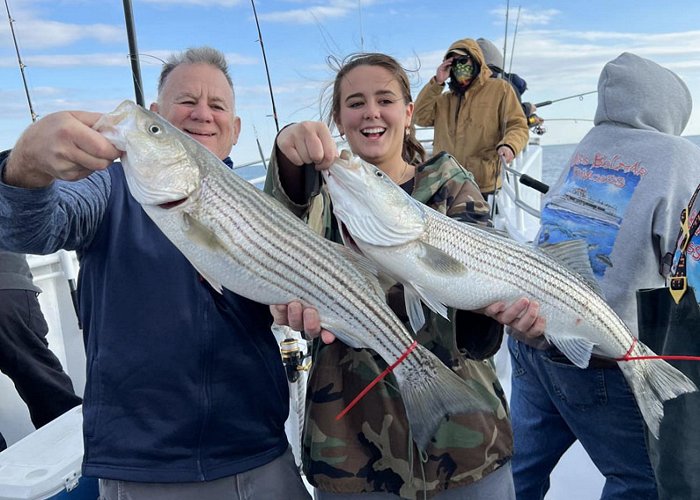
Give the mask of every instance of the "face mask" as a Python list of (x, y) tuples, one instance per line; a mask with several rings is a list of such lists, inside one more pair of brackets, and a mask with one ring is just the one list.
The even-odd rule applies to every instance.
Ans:
[(474, 76), (475, 72), (475, 68), (470, 56), (461, 56), (453, 60), (450, 72), (452, 78), (459, 84), (463, 86), (469, 83)]

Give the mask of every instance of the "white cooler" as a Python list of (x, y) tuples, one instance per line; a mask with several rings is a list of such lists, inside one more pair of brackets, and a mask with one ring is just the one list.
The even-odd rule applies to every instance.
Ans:
[(78, 406), (22, 439), (0, 453), (0, 500), (40, 500), (47, 499), (96, 500), (99, 496), (96, 478), (82, 478), (80, 473), (83, 454), (82, 417), (82, 407)]

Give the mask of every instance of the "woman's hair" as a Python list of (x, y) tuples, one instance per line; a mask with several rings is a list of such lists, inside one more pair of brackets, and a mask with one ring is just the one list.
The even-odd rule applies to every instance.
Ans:
[[(405, 69), (392, 57), (381, 53), (356, 53), (348, 56), (340, 62), (331, 57), (328, 62), (333, 66), (339, 66), (334, 80), (329, 112), (326, 113), (326, 121), (329, 128), (335, 125), (339, 119), (340, 111), (341, 84), (344, 77), (353, 69), (359, 66), (377, 66), (385, 69), (392, 74), (400, 86), (405, 105), (413, 101), (411, 94), (409, 79)], [(402, 158), (412, 164), (425, 162), (425, 150), (416, 137), (415, 127), (412, 122), (409, 127), (409, 133), (404, 136)]]

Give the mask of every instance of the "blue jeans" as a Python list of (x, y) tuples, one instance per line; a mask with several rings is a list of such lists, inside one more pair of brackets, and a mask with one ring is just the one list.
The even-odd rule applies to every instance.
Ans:
[(647, 453), (644, 422), (633, 395), (619, 367), (581, 369), (569, 364), (553, 361), (549, 352), (532, 348), (509, 336), (508, 341), (512, 365), (511, 419), (513, 428), (515, 453), (512, 462), (517, 500), (542, 500), (549, 488), (549, 476), (567, 449), (578, 439), (606, 481), (601, 496), (602, 500), (658, 499), (655, 477)]

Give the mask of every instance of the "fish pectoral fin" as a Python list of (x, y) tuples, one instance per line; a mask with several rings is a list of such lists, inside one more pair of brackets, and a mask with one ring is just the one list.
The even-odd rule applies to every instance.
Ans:
[(183, 230), (188, 238), (202, 246), (212, 251), (224, 250), (226, 246), (219, 238), (214, 231), (187, 212), (183, 212)]
[(416, 333), (422, 328), (425, 323), (425, 317), (421, 301), (421, 296), (415, 288), (409, 284), (404, 284), (404, 299), (406, 311), (407, 312), (412, 330)]
[(580, 368), (586, 368), (589, 363), (593, 348), (598, 345), (585, 338), (579, 337), (569, 337), (547, 336), (546, 338), (553, 344), (576, 366)]
[(443, 251), (429, 244), (422, 242), (418, 242), (418, 252), (416, 256), (419, 263), (423, 265), (426, 273), (435, 273), (452, 277), (458, 275), (465, 273), (467, 269), (463, 263), (455, 259)]
[[(184, 232), (189, 239), (214, 252), (224, 250), (225, 246), (214, 232), (210, 228), (203, 224), (193, 217), (187, 212), (183, 212), (183, 226)], [(207, 273), (193, 264), (192, 264), (203, 279), (207, 281), (216, 292), (223, 293), (223, 287), (220, 281), (213, 278)]]

